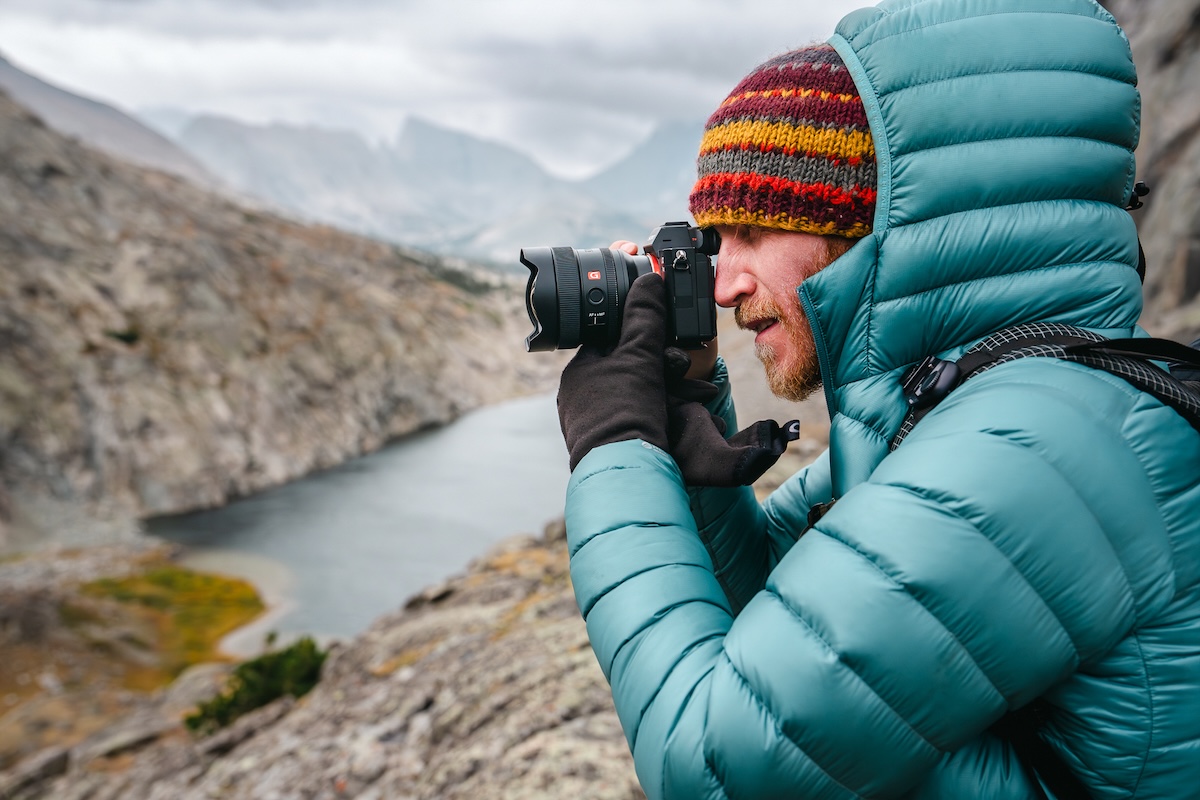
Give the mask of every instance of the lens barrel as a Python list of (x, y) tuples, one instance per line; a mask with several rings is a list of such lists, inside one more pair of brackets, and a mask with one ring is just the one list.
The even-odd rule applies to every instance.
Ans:
[(616, 344), (620, 334), (620, 321), (629, 287), (638, 276), (654, 270), (654, 264), (648, 255), (632, 256), (622, 251), (607, 248), (577, 249), (566, 247), (537, 247), (521, 249), (520, 260), (530, 271), (526, 293), (526, 308), (534, 328), (525, 341), (527, 352), (574, 348), (586, 344), (608, 347)]

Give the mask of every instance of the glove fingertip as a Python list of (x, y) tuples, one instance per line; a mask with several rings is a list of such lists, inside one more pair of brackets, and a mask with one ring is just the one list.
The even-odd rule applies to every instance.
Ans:
[(691, 365), (691, 359), (685, 351), (677, 347), (671, 347), (664, 349), (664, 373), (668, 382), (676, 382), (683, 379)]

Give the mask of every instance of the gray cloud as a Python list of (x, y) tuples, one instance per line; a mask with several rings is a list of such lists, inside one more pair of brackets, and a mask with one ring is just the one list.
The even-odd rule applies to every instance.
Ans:
[(407, 116), (415, 115), (511, 144), (558, 170), (578, 174), (614, 159), (661, 122), (674, 119), (703, 119), (745, 72), (772, 54), (830, 35), (839, 16), (863, 3), (852, 0), (801, 2), (794, 0), (604, 0), (435, 0), (1, 0), (0, 5), (0, 52), (43, 78), (130, 109), (159, 105), (226, 114), (257, 123), (273, 120), (353, 128), (377, 139), (392, 137)]

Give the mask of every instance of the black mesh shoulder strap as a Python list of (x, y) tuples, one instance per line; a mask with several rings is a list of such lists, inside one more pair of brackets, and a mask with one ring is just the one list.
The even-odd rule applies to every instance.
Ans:
[[(1200, 350), (1166, 339), (1138, 338), (1109, 340), (1081, 328), (1053, 323), (1034, 323), (1015, 326), (991, 335), (970, 349), (956, 363), (929, 357), (905, 373), (902, 382), (910, 410), (890, 447), (894, 450), (924, 416), (962, 382), (1003, 363), (1024, 357), (1050, 357), (1079, 363), (1117, 375), (1175, 409), (1199, 432), (1200, 422)], [(1173, 365), (1170, 373), (1158, 366), (1156, 360)]]

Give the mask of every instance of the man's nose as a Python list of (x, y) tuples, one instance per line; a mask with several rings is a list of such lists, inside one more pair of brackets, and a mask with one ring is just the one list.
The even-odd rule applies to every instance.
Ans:
[(714, 291), (714, 299), (719, 306), (726, 307), (735, 307), (744, 299), (754, 293), (755, 283), (750, 272), (745, 269), (740, 259), (732, 254), (718, 255), (715, 278)]

